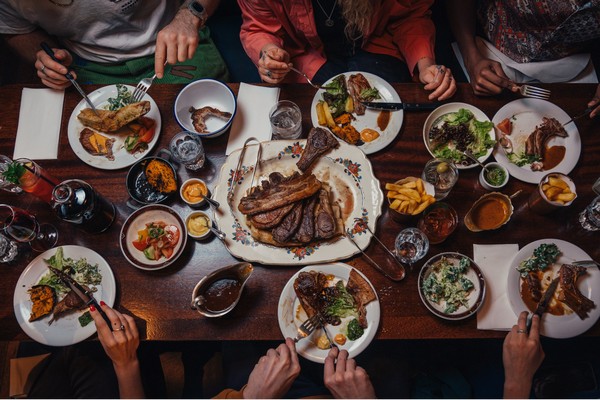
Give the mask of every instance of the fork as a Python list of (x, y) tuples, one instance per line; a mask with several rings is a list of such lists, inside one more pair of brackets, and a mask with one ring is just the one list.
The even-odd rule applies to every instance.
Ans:
[(529, 85), (518, 85), (511, 83), (515, 87), (516, 87), (522, 96), (541, 99), (545, 100), (549, 98), (551, 93), (550, 90), (544, 89)]
[(600, 263), (597, 262), (593, 260), (584, 260), (580, 261), (575, 261), (570, 263), (573, 265), (585, 267), (592, 267), (594, 266), (600, 268)]
[(291, 70), (303, 76), (311, 86), (317, 89), (327, 89), (323, 86), (321, 86), (313, 83), (309, 77), (303, 72), (293, 67), (290, 67), (290, 71)]
[(318, 314), (316, 314), (311, 317), (303, 322), (298, 328), (296, 338), (294, 338), (294, 342), (296, 343), (300, 340), (305, 338), (309, 336), (321, 323)]
[(156, 76), (156, 72), (152, 77), (148, 78), (144, 78), (139, 82), (134, 91), (131, 98), (131, 102), (133, 103), (141, 101), (144, 96), (147, 92), (148, 91), (157, 75)]

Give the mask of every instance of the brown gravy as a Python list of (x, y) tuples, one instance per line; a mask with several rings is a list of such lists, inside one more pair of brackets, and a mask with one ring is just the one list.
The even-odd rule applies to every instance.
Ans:
[(388, 125), (390, 120), (391, 112), (386, 110), (384, 110), (379, 113), (377, 120), (377, 124), (380, 130), (383, 131), (387, 128)]
[(553, 168), (559, 164), (563, 159), (565, 155), (566, 151), (565, 146), (553, 146), (551, 147), (546, 147), (543, 160), (544, 170), (549, 170)]
[(494, 199), (487, 199), (480, 203), (472, 212), (472, 220), (477, 227), (484, 230), (497, 228), (499, 226), (505, 221), (508, 211), (506, 204), (500, 200)]
[[(520, 290), (521, 297), (523, 300), (529, 311), (533, 312), (537, 309), (538, 302), (533, 299), (530, 292), (529, 287), (528, 281), (524, 278), (520, 278), (521, 283)], [(559, 286), (545, 312), (555, 315), (559, 316), (564, 315), (568, 313), (564, 306), (562, 302), (556, 300), (560, 287)], [(551, 280), (547, 276), (546, 283), (542, 282), (541, 286), (542, 296), (546, 289), (550, 285)], [(538, 270), (538, 275), (540, 279), (544, 279), (543, 274)]]
[(209, 311), (218, 312), (226, 309), (234, 303), (238, 297), (242, 286), (240, 281), (234, 278), (222, 278), (212, 283), (207, 289), (203, 295), (205, 299), (204, 307)]

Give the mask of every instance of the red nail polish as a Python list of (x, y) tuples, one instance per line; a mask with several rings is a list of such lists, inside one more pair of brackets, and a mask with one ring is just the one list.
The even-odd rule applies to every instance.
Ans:
[(91, 305), (90, 305), (89, 309), (91, 312), (95, 312), (96, 310), (95, 306), (93, 304)]
[(101, 301), (100, 304), (102, 306), (106, 306), (106, 303), (103, 301)]

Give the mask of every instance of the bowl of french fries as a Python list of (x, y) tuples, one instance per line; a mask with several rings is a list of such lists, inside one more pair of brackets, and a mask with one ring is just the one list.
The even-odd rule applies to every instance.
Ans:
[(563, 207), (571, 205), (577, 196), (574, 182), (568, 176), (561, 173), (551, 173), (544, 176), (536, 189), (531, 195), (528, 202), (530, 209), (540, 214), (546, 214)]
[(430, 205), (435, 202), (434, 194), (434, 187), (429, 183), (424, 181), (420, 178), (412, 177), (407, 177), (392, 183), (386, 183), (385, 188), (387, 191), (387, 197), (390, 209), (390, 214), (393, 219), (399, 222), (404, 222), (412, 219), (420, 214)]

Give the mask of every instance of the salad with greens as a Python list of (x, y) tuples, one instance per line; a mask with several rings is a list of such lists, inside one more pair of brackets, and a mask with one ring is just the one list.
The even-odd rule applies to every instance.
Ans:
[[(75, 260), (71, 258), (64, 257), (63, 251), (62, 247), (58, 247), (56, 253), (48, 259), (43, 260), (49, 265), (70, 275), (79, 283), (83, 285), (99, 285), (102, 280), (102, 276), (99, 270), (98, 264), (89, 264), (85, 258)], [(56, 275), (51, 271), (41, 277), (37, 285), (47, 285), (53, 288), (57, 294), (70, 292), (70, 288)]]
[(557, 260), (561, 253), (556, 244), (552, 243), (547, 244), (545, 243), (539, 246), (533, 251), (533, 255), (522, 261), (520, 263), (517, 269), (520, 273), (522, 277), (526, 277), (529, 272), (536, 271), (543, 271), (550, 266)]
[(456, 264), (456, 259), (444, 257), (442, 256), (439, 260), (432, 264), (430, 273), (424, 280), (422, 286), (422, 290), (427, 299), (432, 302), (438, 304), (445, 301), (445, 306), (444, 313), (449, 314), (456, 312), (461, 306), (468, 307), (468, 299), (470, 294), (474, 288), (474, 283), (469, 279), (465, 275), (469, 268), (471, 263), (469, 259), (465, 257), (460, 258)]
[(443, 115), (435, 121), (428, 134), (429, 146), (435, 157), (450, 160), (465, 165), (469, 165), (474, 163), (462, 153), (468, 149), (476, 158), (485, 156), (489, 150), (495, 145), (495, 141), (489, 133), (493, 131), (494, 125), (491, 121), (478, 121), (470, 110), (462, 108), (455, 112), (448, 113)]

